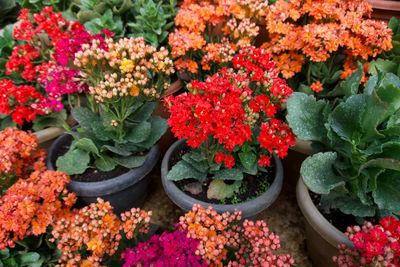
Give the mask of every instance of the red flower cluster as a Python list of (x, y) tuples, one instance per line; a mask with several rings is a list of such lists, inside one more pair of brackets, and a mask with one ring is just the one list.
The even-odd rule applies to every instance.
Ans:
[[(253, 144), (257, 138), (260, 142), (258, 150), (261, 154), (276, 154), (280, 157), (284, 157), (287, 153), (288, 148), (294, 144), (294, 136), (286, 124), (274, 117), (281, 108), (281, 105), (292, 92), (286, 83), (280, 78), (271, 57), (262, 49), (251, 47), (243, 50), (233, 58), (233, 68), (225, 68), (209, 78), (204, 82), (194, 81), (189, 85), (189, 93), (185, 93), (175, 97), (170, 97), (165, 100), (171, 112), (168, 122), (177, 138), (187, 138), (188, 145), (195, 149), (201, 146), (209, 146), (210, 141), (219, 148), (213, 156), (216, 163), (224, 163), (226, 167), (231, 168), (236, 164), (232, 154), (235, 148), (246, 143)], [(259, 162), (263, 166), (270, 165), (265, 155)], [(254, 129), (260, 129), (260, 134), (256, 136)], [(261, 152), (261, 148), (267, 150)]]
[[(58, 47), (60, 49), (71, 37), (76, 35), (86, 40), (91, 36), (86, 32), (81, 24), (64, 19), (61, 13), (53, 11), (51, 7), (45, 7), (40, 13), (30, 14), (28, 9), (22, 9), (19, 18), (18, 22), (14, 28), (13, 35), (14, 39), (22, 43), (14, 47), (11, 55), (6, 63), (6, 75), (19, 74), (24, 81), (25, 85), (18, 86), (13, 84), (11, 75), (9, 80), (0, 81), (0, 94), (3, 98), (0, 101), (0, 113), (12, 116), (13, 121), (20, 125), (25, 121), (30, 122), (34, 120), (37, 115), (42, 115), (54, 110), (59, 111), (63, 106), (61, 102), (61, 95), (75, 92), (79, 90), (80, 86), (76, 82), (68, 81), (68, 87), (74, 86), (74, 90), (62, 90), (64, 87), (58, 86), (54, 86), (55, 82), (48, 84), (47, 79), (53, 80), (59, 76), (53, 75), (48, 79), (49, 74), (53, 72), (57, 65), (54, 48)], [(69, 51), (76, 49), (76, 46), (69, 47)], [(61, 90), (59, 92), (55, 92), (56, 88)], [(80, 40), (79, 45), (84, 41)], [(45, 91), (40, 89), (44, 87)]]
[(41, 115), (46, 113), (46, 109), (44, 105), (45, 101), (45, 97), (34, 88), (34, 87), (26, 85), (16, 86), (11, 80), (5, 79), (0, 81), (0, 114), (11, 115), (13, 121), (19, 125), (22, 125), (25, 121), (30, 122), (34, 120), (37, 115)]
[(332, 259), (340, 266), (363, 266), (367, 267), (371, 266), (386, 266), (395, 267), (400, 266), (400, 221), (392, 217), (387, 217), (380, 220), (378, 225), (374, 225), (369, 222), (365, 222), (363, 227), (356, 226), (348, 228), (346, 234), (353, 243), (354, 245), (354, 249), (347, 248), (345, 245), (339, 245), (340, 255)]
[(20, 179), (6, 191), (5, 195), (0, 200), (0, 250), (10, 247), (14, 247), (16, 241), (20, 240), (29, 235), (39, 235), (45, 233), (49, 225), (59, 220), (60, 216), (74, 204), (76, 199), (75, 194), (67, 192), (66, 187), (70, 180), (70, 177), (64, 173), (57, 171), (47, 171), (42, 172), (38, 171), (34, 172), (26, 179)]

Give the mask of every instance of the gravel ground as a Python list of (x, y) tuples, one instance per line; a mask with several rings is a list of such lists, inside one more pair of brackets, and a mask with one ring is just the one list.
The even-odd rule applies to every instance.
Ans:
[[(304, 219), (297, 205), (295, 193), (295, 188), (297, 180), (299, 176), (299, 169), (303, 155), (296, 152), (291, 151), (287, 158), (283, 161), (285, 172), (285, 179), (283, 189), (279, 197), (272, 206), (257, 216), (257, 219), (262, 219), (267, 222), (271, 230), (275, 232), (280, 236), (282, 248), (280, 252), (289, 253), (295, 257), (296, 266), (305, 267), (312, 266), (306, 254), (305, 247), (305, 238)], [(176, 223), (178, 218), (182, 215), (182, 211), (173, 203), (169, 199), (163, 190), (160, 178), (160, 170), (157, 169), (152, 172), (153, 179), (150, 185), (150, 192), (144, 208), (153, 211), (152, 222), (166, 228), (171, 227)]]

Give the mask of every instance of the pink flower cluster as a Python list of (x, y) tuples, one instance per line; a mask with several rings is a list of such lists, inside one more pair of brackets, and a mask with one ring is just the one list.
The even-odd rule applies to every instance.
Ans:
[(348, 237), (354, 244), (354, 248), (349, 248), (342, 244), (339, 247), (340, 254), (332, 258), (339, 266), (344, 267), (352, 266), (357, 267), (366, 267), (381, 266), (396, 267), (400, 266), (400, 221), (392, 217), (387, 217), (380, 220), (376, 226), (369, 222), (365, 222), (362, 227), (358, 226), (348, 227), (346, 234)]
[(199, 241), (186, 237), (186, 233), (177, 230), (171, 233), (165, 232), (160, 235), (153, 235), (149, 241), (140, 243), (135, 248), (126, 250), (122, 255), (122, 257), (125, 261), (123, 267), (145, 266), (162, 267), (188, 266), (197, 267), (204, 267), (208, 265), (203, 260), (201, 256), (195, 254)]

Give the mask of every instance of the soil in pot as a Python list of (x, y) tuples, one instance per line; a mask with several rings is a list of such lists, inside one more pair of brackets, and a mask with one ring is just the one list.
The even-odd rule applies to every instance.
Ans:
[[(184, 189), (187, 185), (193, 183), (198, 181), (194, 179), (187, 179), (180, 181), (176, 182), (177, 187), (191, 197), (201, 201), (213, 204), (222, 204), (226, 205), (233, 204), (237, 204), (249, 201), (254, 199), (258, 197), (264, 193), (268, 190), (270, 185), (273, 181), (275, 176), (275, 170), (273, 167), (269, 167), (266, 172), (259, 173), (255, 176), (251, 175), (246, 175), (239, 190), (233, 196), (222, 201), (215, 199), (209, 199), (207, 196), (207, 191), (210, 181), (202, 185), (202, 191), (198, 194), (194, 194)], [(171, 157), (170, 161), (169, 166), (173, 166), (182, 159), (182, 156), (190, 151), (190, 147), (185, 147), (177, 153)], [(229, 181), (225, 181), (225, 183), (229, 184)]]
[[(124, 174), (131, 170), (127, 168), (119, 165), (116, 168), (108, 172), (104, 172), (94, 168), (90, 168), (86, 170), (83, 174), (79, 174), (73, 175), (70, 176), (72, 180), (80, 182), (96, 182), (103, 181), (114, 178), (123, 174)], [(62, 146), (57, 152), (56, 155), (56, 159), (63, 155), (69, 150), (70, 146), (70, 144)], [(141, 152), (136, 155), (145, 155), (147, 151), (143, 152)], [(55, 162), (52, 163), (56, 166)]]

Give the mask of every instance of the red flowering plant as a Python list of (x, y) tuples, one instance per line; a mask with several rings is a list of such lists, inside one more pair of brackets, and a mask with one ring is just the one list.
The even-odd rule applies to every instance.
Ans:
[[(265, 12), (266, 23), (269, 39), (262, 47), (271, 53), (283, 77), (290, 80), (290, 85), (300, 91), (320, 97), (334, 97), (350, 94), (341, 81), (355, 73), (353, 80), (364, 82), (367, 80), (368, 62), (383, 52), (392, 49), (392, 32), (385, 22), (370, 19), (372, 11), (372, 7), (367, 0), (357, 0), (353, 1), (341, 0), (326, 1), (322, 0), (309, 0), (305, 1), (295, 0), (278, 0), (268, 7)], [(361, 62), (359, 66), (357, 62)]]
[[(13, 38), (16, 43), (5, 65), (6, 75), (0, 82), (0, 114), (3, 120), (3, 127), (16, 124), (21, 126), (27, 123), (34, 122), (33, 130), (38, 130), (50, 126), (65, 126), (66, 112), (64, 111), (63, 96), (82, 91), (84, 87), (73, 79), (77, 73), (59, 64), (55, 52), (60, 45), (58, 43), (77, 35), (86, 32), (81, 24), (67, 20), (58, 12), (54, 12), (51, 7), (46, 7), (39, 13), (31, 14), (28, 9), (22, 9), (13, 30)], [(66, 51), (58, 51), (63, 54)]]
[(363, 267), (384, 266), (395, 267), (400, 266), (400, 221), (392, 217), (387, 217), (380, 220), (378, 224), (374, 225), (370, 222), (365, 222), (362, 227), (358, 226), (348, 227), (346, 234), (353, 243), (355, 248), (346, 247), (344, 244), (339, 245), (339, 255), (332, 258), (340, 267), (351, 266), (358, 267), (365, 266)]
[(140, 243), (134, 248), (125, 250), (122, 255), (125, 262), (123, 267), (144, 266), (247, 266), (268, 266), (291, 267), (294, 263), (293, 257), (287, 254), (275, 254), (280, 247), (280, 239), (275, 233), (271, 232), (264, 221), (251, 221), (247, 220), (241, 221), (241, 212), (219, 214), (210, 207), (206, 209), (196, 204), (193, 209), (181, 217), (174, 232), (153, 236), (149, 241)]
[[(251, 47), (243, 50), (233, 58), (233, 68), (224, 68), (203, 82), (193, 80), (188, 87), (190, 92), (166, 98), (166, 102), (171, 114), (168, 122), (174, 135), (180, 139), (185, 138), (187, 144), (192, 150), (184, 155), (181, 161), (175, 164), (169, 172), (167, 178), (176, 182), (186, 179), (197, 179), (200, 184), (209, 183), (208, 198), (223, 199), (231, 197), (241, 186), (246, 184), (244, 173), (255, 176), (261, 171), (267, 171), (266, 167), (271, 166), (271, 157), (275, 155), (281, 158), (285, 157), (290, 146), (294, 145), (295, 141), (294, 135), (283, 120), (278, 118), (286, 99), (292, 92), (284, 80), (278, 77), (278, 73), (272, 60), (265, 50)], [(228, 185), (221, 180), (234, 180), (234, 184)], [(216, 190), (223, 194), (215, 194)]]

